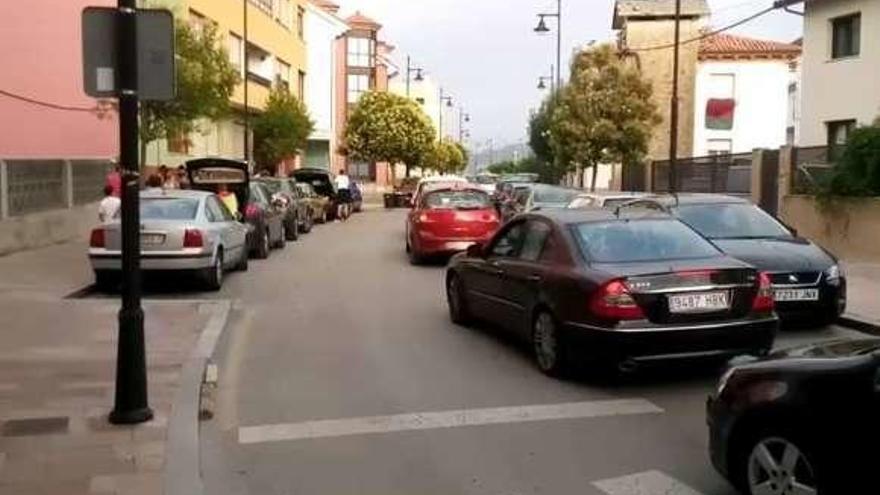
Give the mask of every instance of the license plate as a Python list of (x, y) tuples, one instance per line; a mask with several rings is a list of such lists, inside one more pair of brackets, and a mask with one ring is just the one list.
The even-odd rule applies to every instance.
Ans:
[(449, 242), (447, 245), (448, 248), (454, 250), (462, 250), (462, 251), (466, 250), (473, 244), (475, 243), (471, 242)]
[(728, 292), (722, 291), (720, 292), (714, 292), (672, 295), (668, 299), (670, 313), (696, 313), (711, 312), (729, 309), (729, 296)]
[(141, 242), (141, 245), (147, 246), (151, 246), (160, 245), (164, 243), (165, 239), (165, 234), (141, 234), (140, 238)]
[(776, 302), (799, 301), (819, 301), (819, 290), (814, 288), (812, 289), (780, 289), (774, 291), (774, 298)]

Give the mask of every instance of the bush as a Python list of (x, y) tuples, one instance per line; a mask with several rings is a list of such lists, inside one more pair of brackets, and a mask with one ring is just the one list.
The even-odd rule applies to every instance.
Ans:
[(841, 158), (822, 186), (822, 195), (831, 196), (880, 196), (880, 121), (874, 125), (857, 128), (851, 133)]

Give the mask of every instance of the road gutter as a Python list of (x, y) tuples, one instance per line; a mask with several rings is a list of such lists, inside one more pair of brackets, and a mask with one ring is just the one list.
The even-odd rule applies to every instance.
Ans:
[(850, 313), (846, 313), (839, 318), (837, 323), (844, 327), (874, 336), (880, 336), (880, 322), (858, 315)]

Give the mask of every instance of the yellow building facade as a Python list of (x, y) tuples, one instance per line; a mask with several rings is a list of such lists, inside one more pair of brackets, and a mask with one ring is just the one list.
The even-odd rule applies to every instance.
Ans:
[[(231, 99), (234, 115), (228, 119), (217, 122), (201, 122), (198, 131), (179, 139), (162, 140), (149, 144), (147, 151), (147, 164), (153, 166), (163, 165), (176, 166), (190, 158), (201, 156), (219, 156), (231, 158), (245, 158), (245, 107), (251, 116), (260, 112), (265, 106), (271, 87), (276, 84), (286, 85), (292, 93), (303, 99), (306, 79), (305, 16), (305, 0), (175, 0), (168, 2), (178, 16), (183, 16), (196, 30), (213, 24), (234, 66), (239, 70), (240, 80)], [(245, 14), (247, 18), (247, 29), (245, 34)], [(253, 139), (248, 139), (251, 149)]]

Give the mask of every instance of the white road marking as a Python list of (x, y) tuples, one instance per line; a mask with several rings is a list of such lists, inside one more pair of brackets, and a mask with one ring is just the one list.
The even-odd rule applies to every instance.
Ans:
[(593, 485), (608, 495), (702, 495), (701, 493), (671, 477), (659, 471), (648, 471), (621, 477), (594, 482)]
[(570, 419), (628, 415), (662, 413), (663, 409), (643, 399), (623, 399), (552, 404), (429, 412), (310, 421), (295, 423), (239, 427), (238, 435), (239, 443), (246, 444), (346, 436), (483, 425)]

